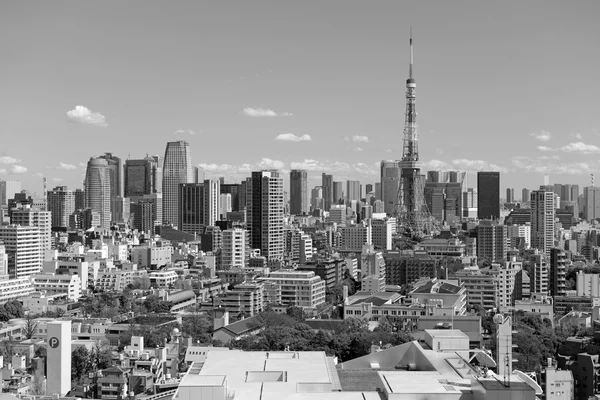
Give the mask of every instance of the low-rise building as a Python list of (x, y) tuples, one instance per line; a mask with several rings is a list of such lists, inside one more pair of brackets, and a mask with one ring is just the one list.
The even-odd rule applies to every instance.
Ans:
[(21, 298), (32, 294), (35, 290), (33, 286), (30, 278), (24, 277), (26, 278), (20, 278), (4, 280), (0, 280), (0, 304), (3, 304), (9, 301)]
[(150, 282), (152, 287), (157, 288), (167, 288), (178, 280), (178, 275), (176, 271), (172, 270), (161, 270), (159, 271), (152, 271), (149, 275)]
[(257, 277), (258, 282), (272, 283), (280, 287), (281, 291), (281, 303), (288, 306), (294, 306), (308, 308), (314, 308), (325, 302), (325, 282), (312, 271), (277, 271), (272, 273), (267, 277)]
[(35, 290), (38, 291), (44, 292), (51, 295), (56, 294), (64, 294), (70, 300), (77, 301), (81, 296), (81, 281), (79, 275), (66, 275), (44, 274), (37, 274), (32, 279), (32, 284)]

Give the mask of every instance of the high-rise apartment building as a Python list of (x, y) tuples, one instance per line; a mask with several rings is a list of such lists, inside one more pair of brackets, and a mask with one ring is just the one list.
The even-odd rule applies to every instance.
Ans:
[(178, 226), (180, 230), (189, 233), (199, 233), (203, 232), (204, 228), (210, 226), (215, 226), (216, 222), (220, 217), (220, 181), (216, 180), (206, 180), (202, 183), (186, 183), (180, 184), (179, 191)]
[(307, 176), (308, 175), (306, 170), (299, 170), (295, 169), (290, 171), (290, 214), (297, 215), (307, 214), (309, 210), (308, 203), (308, 191), (307, 187), (308, 183)]
[(5, 249), (8, 259), (8, 272), (11, 279), (29, 277), (39, 273), (42, 269), (43, 259), (39, 228), (32, 226), (8, 225), (0, 225), (0, 241), (4, 242)]
[(344, 202), (343, 182), (334, 181), (333, 184), (333, 201), (332, 205), (335, 204), (343, 204)]
[(583, 210), (583, 218), (589, 221), (600, 218), (600, 187), (591, 186), (589, 187), (584, 187), (584, 201), (585, 207)]
[(100, 214), (100, 227), (107, 228), (110, 226), (111, 218), (111, 176), (107, 160), (100, 158), (91, 158), (88, 162), (87, 166), (85, 184), (85, 191), (86, 207), (92, 209)]
[(463, 218), (477, 218), (477, 210), (478, 196), (477, 189), (472, 188), (468, 188), (463, 194), (463, 199), (462, 203), (463, 211)]
[(223, 241), (221, 253), (221, 268), (226, 270), (230, 269), (246, 267), (249, 259), (248, 242), (248, 237), (246, 229), (236, 228), (231, 229), (228, 229), (222, 232), (222, 239)]
[(400, 184), (401, 170), (400, 161), (383, 160), (380, 166), (381, 172), (380, 176), (381, 176), (380, 188), (379, 193), (376, 192), (376, 198), (382, 200), (384, 207), (384, 212), (389, 215), (393, 215), (397, 199)]
[(478, 219), (483, 220), (483, 219), (498, 220), (500, 217), (500, 172), (481, 171), (477, 173), (478, 185), (478, 206), (477, 204), (478, 212)]
[(85, 190), (83, 189), (77, 189), (74, 191), (75, 201), (75, 210), (78, 210), (86, 208), (86, 203)]
[(39, 229), (39, 240), (41, 251), (43, 256), (46, 251), (51, 249), (51, 229), (52, 221), (51, 212), (34, 208), (28, 205), (24, 205), (19, 208), (12, 211), (11, 214), (11, 224), (23, 226), (36, 227)]
[(531, 284), (531, 292), (537, 294), (548, 295), (550, 287), (550, 275), (548, 266), (544, 255), (540, 254), (534, 256), (533, 274)]
[(130, 211), (133, 223), (133, 228), (139, 231), (153, 233), (155, 225), (160, 225), (162, 222), (162, 193), (155, 193), (142, 196), (143, 197), (136, 197), (136, 200), (131, 202), (130, 207)]
[(531, 246), (538, 249), (546, 255), (550, 257), (550, 251), (554, 244), (555, 211), (556, 211), (555, 192), (541, 189), (531, 192)]
[(361, 186), (360, 181), (356, 180), (349, 180), (347, 181), (346, 190), (346, 194), (347, 204), (350, 204), (353, 200), (356, 201), (360, 201), (361, 199)]
[(509, 203), (514, 203), (515, 201), (515, 197), (514, 188), (507, 188), (506, 191), (506, 202)]
[(22, 189), (20, 181), (0, 181), (0, 205), (8, 205), (8, 200), (14, 198), (16, 193), (20, 193)]
[(528, 203), (530, 200), (530, 190), (526, 188), (523, 188), (522, 191), (522, 195), (521, 202), (524, 203)]
[(109, 173), (110, 181), (110, 197), (123, 196), (123, 166), (122, 162), (120, 158), (115, 156), (111, 153), (105, 153), (105, 154), (98, 157), (98, 158), (106, 160)]
[(277, 171), (258, 171), (253, 173), (248, 187), (247, 212), (247, 225), (249, 229), (250, 245), (252, 249), (261, 249), (261, 254), (269, 260), (283, 259), (284, 247), (284, 223), (283, 176)]
[(192, 161), (191, 160), (191, 150), (188, 141), (177, 141), (173, 142), (168, 142), (166, 146), (163, 168), (162, 192), (163, 198), (163, 223), (168, 224), (168, 223), (175, 224), (178, 220), (178, 197), (179, 185), (183, 183), (191, 183), (194, 181)]
[(216, 221), (220, 220), (220, 194), (221, 196), (220, 188), (221, 180), (204, 180), (204, 202), (203, 221), (206, 226), (212, 226), (216, 225)]
[(507, 241), (507, 227), (504, 225), (500, 225), (492, 221), (485, 220), (480, 222), (477, 235), (477, 256), (480, 258), (485, 258), (492, 262), (506, 262), (508, 250)]
[(555, 296), (565, 296), (567, 291), (566, 280), (568, 258), (566, 254), (562, 249), (556, 248), (552, 248), (550, 252), (550, 295)]
[(62, 227), (66, 228), (69, 227), (69, 217), (75, 210), (75, 195), (73, 191), (68, 190), (66, 186), (59, 186), (47, 192), (48, 209), (51, 213), (52, 217), (52, 227)]
[(147, 194), (158, 193), (162, 191), (162, 168), (160, 156), (148, 156), (143, 159), (129, 159), (125, 161), (124, 170), (124, 197), (142, 196)]
[(322, 173), (322, 182), (321, 189), (322, 187), (323, 206), (324, 211), (329, 211), (331, 207), (334, 203), (333, 184), (333, 176)]

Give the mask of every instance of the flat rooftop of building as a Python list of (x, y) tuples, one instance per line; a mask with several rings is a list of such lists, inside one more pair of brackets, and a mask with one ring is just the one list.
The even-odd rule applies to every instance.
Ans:
[(470, 391), (471, 387), (471, 380), (467, 379), (457, 378), (452, 375), (447, 376), (435, 371), (382, 371), (377, 373), (384, 383), (384, 390), (389, 393), (413, 394), (417, 393), (424, 398), (426, 394), (432, 394), (453, 393), (459, 395), (461, 392), (460, 388)]
[(144, 316), (139, 316), (116, 323), (113, 325), (133, 325), (131, 324), (140, 325), (152, 325), (159, 326), (170, 323), (176, 322), (177, 318), (173, 316), (153, 315), (142, 315)]
[(424, 294), (428, 293), (449, 294), (458, 294), (463, 287), (455, 285), (445, 282), (435, 282), (431, 281), (424, 284), (413, 290), (412, 294)]
[(468, 335), (467, 335), (460, 330), (454, 329), (427, 329), (424, 331), (432, 337), (437, 338), (441, 337), (450, 338), (467, 338), (468, 340)]

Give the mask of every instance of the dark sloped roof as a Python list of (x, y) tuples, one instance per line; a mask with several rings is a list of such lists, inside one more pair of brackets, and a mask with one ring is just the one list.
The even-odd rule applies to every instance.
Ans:
[[(461, 290), (461, 286), (459, 286), (444, 282), (438, 285), (436, 293), (445, 294), (457, 294)], [(418, 294), (423, 293), (432, 293), (437, 283), (433, 282), (434, 281), (430, 281), (415, 289), (413, 292)]]
[(254, 330), (261, 326), (261, 322), (258, 316), (251, 316), (253, 317), (246, 318), (240, 321), (235, 322), (223, 327), (218, 329), (225, 329), (237, 335), (240, 335)]
[(439, 292), (437, 293), (456, 294), (461, 290), (461, 286), (454, 285), (447, 283), (443, 283), (440, 285)]
[(375, 296), (371, 296), (363, 299), (361, 299), (351, 304), (370, 303), (371, 303), (376, 306), (380, 306), (384, 304), (389, 300)]

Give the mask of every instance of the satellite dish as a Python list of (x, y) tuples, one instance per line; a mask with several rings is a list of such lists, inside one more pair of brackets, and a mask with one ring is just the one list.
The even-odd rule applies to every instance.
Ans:
[(493, 318), (494, 323), (498, 324), (502, 324), (504, 320), (503, 316), (500, 314), (496, 314)]
[(523, 372), (518, 370), (513, 370), (513, 374), (520, 378), (522, 381), (534, 389), (536, 395), (542, 395), (543, 391), (539, 384), (535, 381), (529, 376)]
[(486, 353), (484, 352), (478, 352), (475, 356), (474, 358), (479, 362), (479, 364), (484, 366), (488, 368), (496, 368), (497, 366), (495, 360)]

